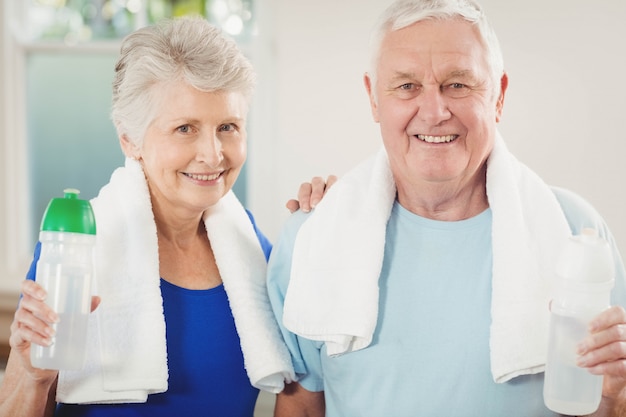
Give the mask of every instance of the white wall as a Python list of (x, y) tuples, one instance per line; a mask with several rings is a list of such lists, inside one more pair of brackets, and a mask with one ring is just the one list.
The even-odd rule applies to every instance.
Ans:
[[(626, 178), (626, 123), (626, 83), (624, 79), (626, 64), (626, 0), (532, 0), (520, 1), (482, 0), (483, 7), (495, 27), (504, 51), (506, 69), (509, 75), (509, 88), (500, 129), (513, 152), (551, 184), (567, 187), (584, 196), (603, 214), (619, 243), (622, 253), (626, 253), (626, 190), (622, 183)], [(314, 175), (341, 174), (378, 147), (377, 126), (372, 122), (362, 79), (368, 60), (367, 45), (370, 27), (390, 0), (261, 0), (261, 35), (269, 40), (267, 49), (255, 58), (261, 74), (262, 117), (261, 127), (266, 137), (251, 144), (252, 159), (255, 163), (251, 168), (251, 206), (261, 226), (274, 239), (288, 213), (283, 207), (286, 200), (294, 195), (299, 184)]]

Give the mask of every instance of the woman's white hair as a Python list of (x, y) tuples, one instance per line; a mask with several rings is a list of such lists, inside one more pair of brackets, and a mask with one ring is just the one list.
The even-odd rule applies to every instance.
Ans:
[(156, 24), (142, 28), (128, 35), (122, 42), (120, 56), (116, 64), (113, 84), (112, 107), (111, 117), (119, 136), (124, 135), (136, 145), (140, 145), (146, 130), (153, 118), (161, 87), (167, 82), (184, 81), (200, 91), (215, 92), (237, 92), (242, 94), (250, 101), (254, 90), (256, 77), (253, 67), (240, 50), (234, 40), (224, 35), (221, 30), (200, 17), (183, 17), (163, 20)]
[(425, 20), (447, 20), (460, 18), (476, 25), (487, 55), (487, 60), (498, 95), (500, 87), (499, 80), (504, 72), (503, 58), (498, 39), (492, 27), (488, 21), (480, 5), (472, 0), (398, 0), (388, 7), (379, 19), (372, 34), (371, 43), (371, 58), (369, 75), (374, 86), (376, 79), (376, 73), (382, 42), (387, 33), (407, 27), (415, 23)]

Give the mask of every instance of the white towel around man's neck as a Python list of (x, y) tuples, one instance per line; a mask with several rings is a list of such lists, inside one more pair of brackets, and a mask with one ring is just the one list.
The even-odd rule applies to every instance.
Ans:
[[(365, 348), (371, 343), (378, 316), (378, 281), (384, 254), (386, 226), (395, 199), (396, 191), (386, 153), (382, 151), (344, 176), (329, 192), (302, 226), (297, 236), (294, 248), (290, 283), (286, 295), (283, 320), (286, 327), (295, 333), (307, 338), (325, 342), (328, 355), (338, 355)], [(505, 382), (517, 376), (543, 371), (546, 359), (549, 316), (548, 305), (552, 291), (553, 262), (560, 247), (571, 233), (559, 204), (550, 187), (509, 153), (503, 140), (498, 135), (488, 162), (486, 189), (493, 220), (492, 228), (493, 266), (492, 320), (490, 342), (491, 370), (495, 382)]]
[[(122, 403), (145, 402), (148, 395), (166, 391), (168, 375), (165, 324), (160, 284), (157, 233), (147, 185), (141, 164), (127, 157), (125, 166), (114, 171), (110, 181), (92, 202), (97, 224), (96, 268), (96, 286), (94, 292), (102, 298), (100, 306), (90, 317), (87, 358), (84, 370), (60, 372), (56, 401), (68, 403)], [(276, 392), (283, 388), (283, 380), (292, 381), (293, 375), (290, 359), (271, 314), (264, 284), (266, 265), (263, 253), (247, 213), (231, 192), (203, 217), (242, 343), (246, 368), (252, 384), (261, 389)]]

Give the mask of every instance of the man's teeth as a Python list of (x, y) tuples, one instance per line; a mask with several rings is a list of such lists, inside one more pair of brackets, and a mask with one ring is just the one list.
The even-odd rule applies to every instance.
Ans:
[(190, 174), (186, 174), (191, 178), (196, 180), (207, 181), (211, 181), (217, 179), (221, 174), (217, 173), (219, 174), (206, 175)]
[(436, 136), (424, 135), (417, 135), (417, 138), (428, 143), (447, 143), (452, 141), (458, 136), (456, 135)]

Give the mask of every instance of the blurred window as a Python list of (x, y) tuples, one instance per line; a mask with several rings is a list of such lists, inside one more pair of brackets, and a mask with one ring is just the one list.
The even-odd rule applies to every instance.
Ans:
[(97, 40), (108, 40), (121, 38), (137, 28), (157, 21), (163, 18), (193, 14), (203, 16), (213, 23), (221, 27), (232, 36), (245, 40), (251, 35), (253, 28), (252, 0), (29, 0), (26, 12), (26, 29), (25, 38), (29, 40), (63, 41), (69, 45)]

